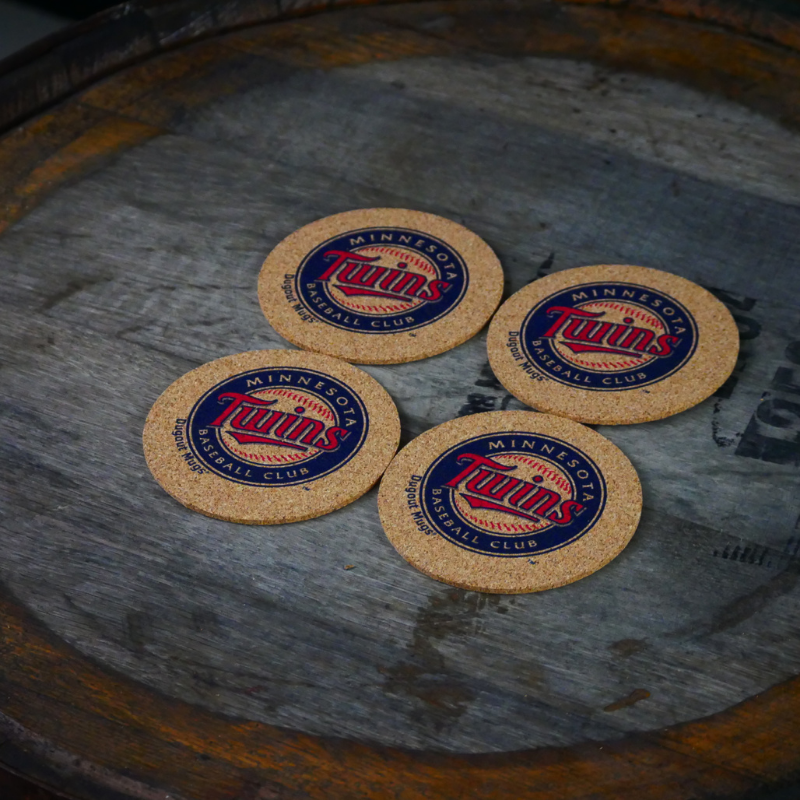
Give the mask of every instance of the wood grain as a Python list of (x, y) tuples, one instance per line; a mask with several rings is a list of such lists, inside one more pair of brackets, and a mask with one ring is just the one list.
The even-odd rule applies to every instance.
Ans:
[[(797, 681), (798, 661), (797, 401), (798, 319), (796, 135), (745, 107), (791, 115), (797, 59), (786, 50), (726, 30), (642, 12), (589, 6), (518, 7), (466, 1), (359, 9), (245, 30), (169, 53), (95, 85), (69, 103), (10, 133), (0, 144), (6, 229), (1, 239), (3, 448), (0, 477), (11, 498), (3, 508), (2, 710), (41, 738), (12, 738), (66, 774), (53, 746), (87, 757), (67, 778), (76, 797), (102, 785), (108, 797), (567, 797), (685, 798), (740, 794), (796, 770)], [(644, 480), (644, 524), (623, 556), (591, 579), (539, 598), (491, 598), (436, 586), (398, 560), (380, 531), (373, 494), (324, 519), (262, 532), (196, 517), (174, 504), (147, 476), (138, 443), (145, 413), (162, 388), (195, 364), (239, 350), (284, 346), (258, 311), (254, 282), (265, 253), (287, 232), (324, 214), (356, 206), (411, 204), (464, 222), (489, 241), (507, 268), (508, 292), (549, 271), (602, 260), (631, 261), (674, 271), (715, 288), (740, 321), (744, 357), (734, 379), (712, 400), (669, 421), (604, 431), (632, 458)], [(453, 416), (519, 405), (493, 380), (480, 336), (452, 352), (417, 364), (367, 368), (398, 401), (406, 439)], [(659, 79), (551, 58), (569, 53), (619, 67), (633, 65), (740, 98), (738, 105)], [(160, 21), (180, 42), (185, 16)]]

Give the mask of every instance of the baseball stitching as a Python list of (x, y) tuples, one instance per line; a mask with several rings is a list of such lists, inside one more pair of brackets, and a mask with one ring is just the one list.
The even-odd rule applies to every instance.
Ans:
[(655, 317), (637, 308), (623, 305), (619, 303), (615, 303), (604, 301), (591, 301), (588, 303), (582, 304), (576, 308), (585, 309), (588, 307), (601, 308), (607, 308), (619, 311), (624, 314), (634, 317), (662, 331), (664, 327), (661, 321)]
[[(592, 362), (581, 359), (570, 353), (565, 353), (559, 345), (558, 351), (563, 358), (569, 362), (586, 368), (617, 370), (640, 366), (656, 357), (649, 354), (643, 354), (639, 359), (635, 357), (631, 360), (616, 362)], [(602, 301), (592, 301), (576, 307), (584, 309), (606, 308), (618, 311), (628, 316), (636, 318), (660, 331), (665, 329), (663, 323), (655, 317), (635, 308), (617, 303)]]
[[(303, 453), (266, 455), (261, 453), (249, 453), (233, 447), (226, 439), (225, 444), (230, 451), (251, 462), (261, 462), (267, 464), (289, 464), (308, 459), (318, 453), (317, 448), (310, 447), (310, 452)], [(336, 418), (330, 410), (321, 403), (305, 395), (285, 388), (271, 387), (257, 390), (256, 394), (268, 393), (289, 399), (315, 412), (320, 416), (328, 420), (336, 422)]]
[(280, 455), (267, 456), (263, 454), (250, 454), (235, 448), (227, 444), (228, 448), (234, 453), (244, 458), (249, 461), (260, 461), (269, 464), (285, 464), (294, 463), (309, 458), (308, 454)]
[[(459, 509), (465, 518), (479, 526), (487, 527), (493, 530), (497, 530), (516, 533), (537, 532), (550, 525), (544, 518), (540, 523), (530, 523), (530, 525), (510, 525), (506, 523), (497, 523), (479, 518), (462, 507), (460, 503), (456, 501)], [(512, 454), (502, 454), (504, 458), (526, 464), (547, 478), (554, 484), (568, 493), (571, 499), (573, 492), (573, 486), (554, 470), (536, 460), (522, 455)]]
[[(362, 254), (380, 254), (391, 255), (417, 267), (422, 271), (438, 278), (435, 268), (422, 259), (393, 248), (376, 246), (366, 246), (353, 251)], [(352, 302), (347, 298), (337, 297), (337, 301), (342, 305), (348, 308), (369, 313), (383, 312), (390, 313), (406, 311), (418, 305), (423, 301), (411, 299), (407, 302), (394, 306), (369, 306)], [(339, 287), (331, 286), (334, 290)]]
[(258, 392), (266, 391), (282, 396), (295, 401), (314, 411), (325, 418), (335, 422), (335, 417), (329, 409), (320, 403), (303, 395), (284, 388), (273, 388), (269, 387)]

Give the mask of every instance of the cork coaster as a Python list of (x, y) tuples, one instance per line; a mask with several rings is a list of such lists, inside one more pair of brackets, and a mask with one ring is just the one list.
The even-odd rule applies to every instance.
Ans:
[(262, 311), (278, 333), (301, 348), (336, 356), (355, 363), (382, 364), (409, 362), (444, 352), (469, 339), (483, 327), (501, 300), (504, 273), (496, 256), (484, 241), (461, 225), (435, 215), (403, 209), (367, 209), (336, 214), (303, 227), (283, 240), (267, 258), (260, 273), (258, 289)]
[(386, 472), (379, 490), (379, 511), (384, 530), (396, 550), (417, 569), (440, 581), (467, 589), (497, 593), (527, 593), (557, 587), (586, 577), (616, 557), (629, 542), (638, 524), (642, 505), (641, 485), (632, 464), (616, 446), (595, 431), (567, 419), (525, 411), (483, 413), (449, 421), (418, 436), (398, 454)]
[(153, 476), (170, 495), (189, 508), (218, 519), (251, 524), (273, 524), (313, 518), (342, 507), (360, 497), (377, 481), (397, 449), (400, 430), (398, 412), (388, 393), (370, 376), (345, 362), (325, 356), (296, 351), (266, 350), (229, 356), (206, 364), (177, 379), (158, 399), (148, 415), (143, 434), (144, 454)]
[(567, 270), (537, 280), (512, 296), (500, 309), (491, 323), (488, 338), (489, 361), (497, 378), (517, 398), (535, 408), (588, 423), (627, 424), (660, 419), (683, 411), (706, 399), (724, 383), (735, 367), (739, 344), (738, 328), (726, 307), (702, 287), (674, 274), (638, 266), (600, 265)]

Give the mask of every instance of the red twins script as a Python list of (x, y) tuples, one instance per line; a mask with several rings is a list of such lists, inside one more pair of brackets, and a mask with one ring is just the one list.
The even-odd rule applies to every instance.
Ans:
[(623, 317), (622, 324), (605, 321), (595, 321), (607, 315), (606, 311), (593, 312), (577, 308), (561, 306), (551, 306), (546, 313), (556, 318), (551, 327), (542, 336), (546, 338), (561, 337), (561, 343), (575, 353), (605, 353), (626, 356), (648, 356), (663, 357), (670, 355), (673, 346), (680, 341), (680, 337), (656, 332), (663, 329), (663, 323), (651, 314), (642, 317), (649, 323), (648, 327), (633, 326), (635, 319), (631, 316)]
[[(336, 450), (350, 433), (347, 429), (326, 423), (335, 421), (334, 413), (317, 398), (308, 396), (294, 389), (262, 389), (248, 394), (225, 392), (218, 396), (218, 401), (227, 401), (226, 407), (208, 426), (221, 428), (223, 434), (222, 441), (236, 454), (255, 462), (281, 463), (302, 460), (321, 451)], [(274, 448), (294, 450), (304, 455), (282, 456)], [(236, 448), (231, 439), (240, 445)]]
[[(347, 298), (358, 297), (367, 300), (368, 306), (353, 305), (356, 310), (372, 312), (406, 310), (410, 307), (440, 300), (451, 285), (448, 281), (439, 279), (439, 273), (434, 265), (416, 253), (394, 246), (388, 247), (374, 246), (359, 249), (360, 252), (336, 250), (330, 250), (324, 253), (325, 258), (331, 260), (331, 265), (318, 277)], [(386, 306), (380, 303), (392, 300), (400, 306)], [(391, 263), (395, 266), (387, 266), (385, 262)]]
[[(572, 499), (574, 494), (572, 485), (561, 470), (539, 459), (530, 456), (506, 453), (490, 458), (472, 453), (465, 453), (458, 458), (458, 462), (465, 464), (464, 469), (443, 485), (457, 490), (457, 506), (464, 507), (458, 499), (463, 499), (470, 509), (481, 510), (487, 519), (481, 519), (479, 523), (493, 530), (516, 532), (516, 528), (510, 529), (502, 524), (490, 522), (495, 515), (485, 512), (498, 512), (524, 519), (535, 524), (524, 527), (531, 530), (542, 529), (550, 524), (565, 525), (584, 510), (584, 505)], [(524, 473), (539, 472), (526, 480), (506, 474), (522, 468)], [(539, 485), (546, 481), (550, 488)], [(510, 461), (519, 463), (506, 464), (501, 462)]]

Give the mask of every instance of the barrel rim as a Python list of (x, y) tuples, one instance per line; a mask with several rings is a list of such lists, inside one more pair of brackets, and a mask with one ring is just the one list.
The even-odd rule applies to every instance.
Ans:
[[(421, 0), (215, 0), (134, 0), (113, 7), (44, 37), (0, 61), (0, 135), (71, 96), (100, 79), (159, 54), (199, 41), (243, 28), (344, 8), (425, 2)], [(800, 52), (800, 4), (791, 0), (604, 0), (554, 0), (557, 5), (590, 5), (610, 9), (625, 8), (703, 23)], [(112, 30), (117, 53), (109, 52), (98, 32), (108, 33)]]

